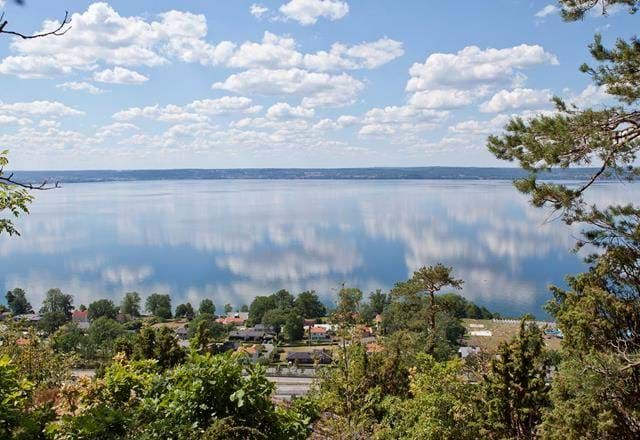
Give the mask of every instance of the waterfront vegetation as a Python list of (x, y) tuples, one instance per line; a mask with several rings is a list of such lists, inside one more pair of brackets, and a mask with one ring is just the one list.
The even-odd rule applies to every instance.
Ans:
[[(590, 206), (582, 199), (591, 185), (607, 172), (633, 178), (640, 136), (640, 114), (636, 108), (640, 93), (640, 42), (619, 40), (613, 48), (605, 48), (597, 35), (590, 49), (599, 66), (581, 68), (621, 104), (601, 110), (578, 110), (556, 98), (557, 113), (510, 121), (502, 135), (489, 137), (489, 148), (498, 158), (516, 162), (531, 176), (515, 184), (537, 207), (552, 206), (566, 223), (585, 225), (577, 246), (591, 249), (588, 272), (568, 277), (568, 289), (552, 288), (554, 297), (547, 308), (565, 337), (559, 351), (548, 344), (543, 331), (529, 316), (523, 317), (513, 338), (460, 359), (456, 352), (469, 341), (463, 318), (490, 319), (495, 315), (454, 293), (463, 283), (451, 268), (438, 264), (422, 268), (387, 292), (375, 291), (366, 297), (357, 287), (341, 286), (334, 307), (327, 309), (314, 292), (303, 292), (295, 296), (285, 290), (257, 298), (237, 313), (247, 313), (247, 325), (273, 331), (274, 354), (285, 344), (310, 344), (312, 323), (331, 325), (331, 361), (324, 365), (315, 364), (317, 381), (308, 394), (283, 403), (273, 399), (275, 385), (269, 381), (263, 363), (278, 362), (274, 358), (252, 363), (246, 350), (227, 350), (226, 342), (238, 326), (233, 306), (225, 303), (222, 321), (216, 315), (215, 297), (198, 305), (180, 304), (174, 310), (168, 294), (152, 294), (146, 298), (143, 317), (140, 294), (127, 292), (119, 306), (105, 298), (75, 309), (72, 296), (56, 288), (49, 290), (37, 315), (25, 291), (17, 288), (7, 293), (0, 349), (0, 439), (265, 439), (326, 438), (349, 439), (631, 439), (640, 437), (640, 210), (633, 206)], [(596, 157), (602, 165), (585, 185), (576, 187), (536, 180), (538, 172), (591, 163)], [(579, 20), (594, 7), (626, 6), (634, 14), (639, 3), (634, 0), (581, 1), (563, 0), (565, 20)], [(30, 194), (0, 181), (0, 208), (16, 215), (27, 212)], [(72, 367), (94, 367), (96, 378), (72, 378)], [(11, 235), (18, 232), (9, 219), (1, 221), (0, 232)], [(184, 327), (190, 342), (182, 345), (174, 324)], [(0, 155), (0, 167), (6, 163), (5, 155)]]

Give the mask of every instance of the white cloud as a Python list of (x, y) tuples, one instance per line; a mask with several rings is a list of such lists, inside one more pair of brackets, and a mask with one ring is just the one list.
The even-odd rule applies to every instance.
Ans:
[(330, 20), (337, 20), (346, 16), (349, 11), (349, 6), (345, 1), (333, 0), (292, 0), (281, 6), (279, 10), (286, 18), (294, 20), (305, 26), (315, 24), (320, 17), (326, 18)]
[(559, 9), (556, 5), (552, 4), (549, 4), (544, 7), (535, 13), (535, 17), (540, 18), (544, 18), (550, 15), (556, 14), (559, 10)]
[(411, 96), (409, 103), (416, 108), (439, 109), (449, 109), (462, 107), (471, 104), (474, 97), (474, 93), (463, 90), (432, 89), (417, 92)]
[(459, 134), (480, 135), (484, 136), (495, 133), (501, 130), (510, 119), (509, 115), (502, 114), (494, 117), (490, 120), (486, 121), (472, 120), (468, 120), (459, 122), (454, 125), (449, 127), (449, 131), (453, 133)]
[(174, 105), (160, 106), (134, 107), (118, 112), (113, 115), (114, 119), (122, 121), (132, 120), (138, 118), (145, 118), (163, 122), (175, 123), (196, 122), (205, 122), (212, 116), (234, 113), (254, 113), (262, 108), (261, 107), (252, 105), (252, 100), (245, 97), (226, 97), (214, 99), (197, 100), (183, 106)]
[(374, 69), (395, 59), (405, 54), (401, 42), (385, 37), (373, 42), (363, 43), (353, 46), (349, 46), (339, 43), (333, 44), (329, 52), (321, 51), (314, 54), (308, 54), (304, 56), (304, 66), (310, 69), (322, 71), (344, 69)]
[(1, 115), (0, 116), (0, 125), (28, 125), (32, 123), (31, 119), (25, 118), (21, 118), (13, 116)]
[(492, 85), (508, 82), (517, 82), (522, 75), (519, 71), (525, 68), (546, 64), (558, 64), (557, 58), (552, 54), (544, 50), (542, 46), (522, 44), (511, 48), (499, 49), (490, 48), (483, 50), (475, 46), (467, 46), (455, 54), (449, 53), (435, 53), (430, 55), (424, 63), (414, 63), (409, 72), (411, 77), (406, 86), (406, 90), (412, 92), (437, 88), (459, 88), (491, 84)]
[(265, 32), (261, 43), (251, 42), (246, 42), (239, 47), (233, 54), (228, 61), (228, 65), (232, 67), (249, 68), (257, 67), (274, 68), (287, 68), (300, 66), (303, 58), (301, 53), (296, 50), (296, 44), (294, 39), (289, 37), (282, 37), (268, 32)]
[[(140, 17), (123, 17), (105, 2), (91, 4), (85, 12), (72, 14), (72, 30), (62, 38), (24, 40), (15, 38), (10, 46), (15, 55), (5, 58), (0, 65), (0, 73), (13, 74), (23, 78), (39, 78), (62, 74), (66, 75), (74, 71), (89, 71), (109, 65), (114, 66), (156, 66), (169, 63), (168, 57), (174, 57), (186, 62), (197, 62), (207, 65), (217, 64), (226, 60), (235, 46), (229, 42), (212, 45), (203, 40), (207, 33), (206, 17), (187, 12), (170, 11), (160, 15), (159, 21), (147, 21)], [(59, 26), (59, 22), (50, 20), (44, 22), (40, 31), (49, 31)]]
[(333, 44), (330, 50), (304, 54), (297, 50), (295, 40), (289, 36), (279, 36), (267, 31), (264, 34), (261, 43), (248, 41), (242, 44), (226, 61), (226, 66), (238, 68), (255, 68), (286, 69), (296, 67), (317, 71), (368, 69), (374, 69), (403, 55), (402, 43), (385, 37), (373, 42), (367, 42), (352, 46), (339, 43)]
[(5, 0), (0, 0), (0, 10), (4, 9), (5, 5)]
[(312, 72), (296, 68), (290, 69), (251, 69), (228, 77), (225, 81), (214, 83), (213, 88), (231, 91), (247, 95), (255, 94), (273, 96), (283, 96), (287, 95), (304, 96), (302, 103), (303, 107), (331, 106), (340, 106), (350, 104), (354, 102), (359, 92), (364, 89), (364, 84), (358, 80), (346, 74), (334, 75)]
[(0, 113), (4, 114), (43, 117), (45, 116), (50, 117), (76, 116), (85, 114), (84, 112), (74, 109), (56, 101), (32, 101), (30, 102), (22, 102), (6, 103), (0, 102)]
[(311, 118), (315, 116), (315, 110), (302, 107), (294, 107), (287, 103), (281, 102), (275, 104), (268, 109), (266, 114), (267, 118), (274, 119), (281, 119), (304, 118)]
[(90, 93), (95, 95), (105, 93), (105, 90), (97, 87), (87, 82), (64, 82), (66, 83), (57, 84), (56, 87), (64, 90), (73, 91), (82, 91)]
[(270, 9), (261, 4), (257, 4), (255, 3), (250, 6), (250, 11), (251, 15), (252, 15), (258, 19), (261, 19), (269, 10)]
[(539, 109), (551, 107), (550, 101), (553, 94), (547, 89), (542, 90), (523, 88), (517, 88), (513, 90), (502, 90), (498, 92), (489, 100), (481, 104), (479, 108), (481, 112), (501, 112), (507, 110)]
[(581, 93), (570, 97), (569, 101), (580, 108), (593, 107), (603, 104), (614, 98), (606, 92), (606, 86), (597, 86), (593, 84), (589, 84)]
[(438, 126), (442, 121), (448, 117), (448, 112), (428, 109), (419, 109), (412, 106), (388, 106), (383, 108), (374, 108), (368, 111), (364, 116), (362, 122), (362, 127), (359, 132), (359, 136), (382, 136), (396, 134), (413, 134), (432, 129)]
[(94, 81), (113, 84), (126, 84), (130, 85), (141, 84), (149, 80), (149, 78), (137, 72), (118, 66), (112, 69), (106, 69), (102, 71), (94, 73), (93, 77)]

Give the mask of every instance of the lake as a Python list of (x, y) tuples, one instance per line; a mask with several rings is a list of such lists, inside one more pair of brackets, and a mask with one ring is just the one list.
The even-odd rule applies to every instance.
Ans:
[[(171, 293), (173, 305), (188, 301), (196, 306), (203, 297), (213, 298), (219, 311), (227, 301), (237, 307), (250, 303), (253, 297), (285, 288), (294, 293), (314, 288), (327, 304), (331, 304), (341, 283), (368, 291), (389, 288), (396, 282), (407, 279), (416, 268), (441, 262), (454, 267), (455, 275), (465, 280), (463, 296), (504, 315), (517, 316), (529, 312), (540, 318), (548, 318), (542, 306), (549, 300), (548, 284), (563, 284), (565, 275), (585, 269), (580, 256), (570, 252), (580, 227), (571, 228), (550, 217), (551, 212), (534, 208), (506, 181), (482, 181), (234, 180), (112, 182), (69, 184), (58, 190), (38, 193), (30, 214), (17, 221), (22, 237), (0, 237), (0, 288), (24, 287), (34, 307), (39, 308), (47, 288), (56, 287), (74, 295), (76, 306), (105, 296), (119, 303), (124, 291), (138, 291), (144, 296), (154, 292)], [(609, 183), (593, 187), (591, 198), (600, 202), (640, 202), (640, 185)]]

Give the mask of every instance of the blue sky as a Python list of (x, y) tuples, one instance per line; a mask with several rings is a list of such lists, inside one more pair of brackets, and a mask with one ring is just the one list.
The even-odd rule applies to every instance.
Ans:
[(385, 1), (364, 0), (190, 1), (113, 1), (109, 2), (28, 0), (25, 8), (0, 0), (9, 22), (8, 29), (33, 32), (50, 27), (69, 9), (73, 27), (63, 36), (24, 42), (0, 36), (0, 147), (10, 149), (12, 166), (17, 169), (62, 169), (405, 166), (451, 165), (460, 166), (505, 166), (485, 150), (486, 135), (498, 131), (511, 116), (551, 111), (549, 97), (555, 93), (583, 106), (599, 106), (609, 100), (604, 90), (594, 87), (577, 66), (590, 59), (586, 48), (597, 30), (607, 42), (633, 35), (634, 17), (615, 9), (608, 17), (592, 16), (578, 23), (562, 23), (552, 2), (499, 0), (477, 2)]

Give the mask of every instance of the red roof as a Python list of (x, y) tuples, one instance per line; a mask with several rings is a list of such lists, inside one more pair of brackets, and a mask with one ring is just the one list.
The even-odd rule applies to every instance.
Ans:
[(328, 330), (323, 327), (319, 327), (313, 326), (315, 327), (311, 327), (310, 330), (311, 333), (317, 333), (319, 334), (324, 333), (328, 332), (326, 331)]
[(231, 325), (229, 324), (238, 325), (243, 325), (246, 321), (246, 319), (240, 318), (232, 318), (228, 317), (226, 318), (219, 318), (215, 321), (221, 323), (224, 325)]
[(72, 319), (75, 320), (86, 320), (88, 316), (88, 311), (74, 310), (72, 313)]

